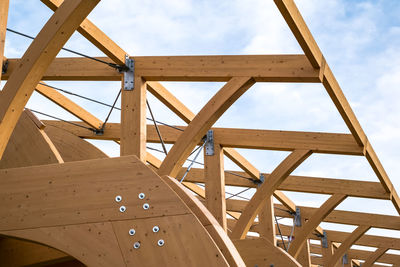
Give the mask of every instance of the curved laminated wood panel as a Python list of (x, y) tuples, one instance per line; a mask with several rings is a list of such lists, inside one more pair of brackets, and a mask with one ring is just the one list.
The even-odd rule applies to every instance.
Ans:
[[(177, 266), (187, 266), (188, 261), (194, 266), (228, 266), (228, 262), (217, 245), (221, 241), (215, 242), (199, 220), (166, 183), (153, 171), (134, 156), (74, 162), (36, 167), (0, 170), (0, 178), (3, 182), (0, 192), (0, 198), (3, 204), (0, 208), (0, 234), (35, 241), (58, 249), (70, 255), (89, 266), (110, 266), (110, 262), (130, 266), (154, 266), (154, 264), (164, 265), (170, 262)], [(156, 244), (161, 238), (166, 242), (162, 247)], [(157, 233), (153, 232), (152, 227), (157, 225), (161, 230)], [(133, 249), (134, 242), (140, 242), (140, 249)], [(128, 231), (133, 228), (137, 232), (132, 237)], [(146, 195), (142, 200), (139, 196), (140, 192)], [(116, 202), (116, 196), (120, 196), (122, 201)], [(125, 207), (124, 213), (120, 211), (121, 205)], [(240, 262), (230, 266), (243, 266)], [(149, 209), (145, 208), (144, 203), (149, 203)], [(228, 236), (218, 238), (226, 241)], [(224, 234), (222, 229), (218, 234)], [(233, 253), (237, 252), (233, 246)]]
[(53, 145), (45, 135), (31, 119), (26, 112), (23, 112), (19, 120), (7, 145), (6, 149), (0, 162), (0, 169), (40, 165), (55, 163), (59, 163), (59, 159), (57, 155), (58, 152), (54, 151)]
[(59, 152), (65, 162), (85, 160), (94, 159), (105, 158), (109, 158), (106, 154), (96, 147), (90, 143), (65, 130), (47, 124), (44, 130), (51, 140)]

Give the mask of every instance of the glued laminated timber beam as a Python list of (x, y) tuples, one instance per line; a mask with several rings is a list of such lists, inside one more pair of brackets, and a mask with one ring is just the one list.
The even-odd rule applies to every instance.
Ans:
[[(237, 75), (253, 77), (256, 82), (308, 82), (319, 83), (319, 72), (312, 67), (304, 55), (228, 55), (226, 56), (162, 56), (154, 57), (150, 56), (130, 57), (135, 60), (135, 74), (142, 77), (147, 81), (203, 81), (226, 82)], [(121, 81), (121, 75), (118, 71), (102, 63), (85, 58), (74, 57), (72, 58), (57, 58), (52, 62), (47, 70), (44, 74), (42, 80), (84, 80), (107, 81)], [(17, 63), (18, 59), (9, 59), (9, 65), (8, 70), (1, 78), (7, 80), (17, 67)], [(108, 62), (112, 62), (109, 58), (102, 57), (97, 58)]]
[(47, 68), (70, 37), (79, 25), (100, 0), (75, 1), (67, 0), (49, 20), (32, 43), (18, 63), (18, 65), (3, 88), (0, 101), (0, 159), (14, 128), (21, 114), (35, 87), (41, 79)]

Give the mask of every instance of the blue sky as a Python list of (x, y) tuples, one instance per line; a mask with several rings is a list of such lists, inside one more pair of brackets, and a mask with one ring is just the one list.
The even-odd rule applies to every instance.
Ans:
[[(400, 74), (400, 1), (296, 0), (297, 4), (349, 101), (396, 188), (400, 192), (400, 119), (399, 90)], [(92, 21), (131, 55), (273, 54), (303, 53), (297, 43), (272, 0), (222, 1), (171, 0), (167, 1), (141, 1), (103, 0), (89, 16)], [(272, 84), (256, 84), (225, 113), (218, 122), (218, 126), (250, 128), (332, 132), (349, 132), (321, 84)], [(319, 155), (313, 155), (294, 173), (299, 174), (378, 181), (365, 160), (359, 157)], [(35, 36), (53, 13), (38, 0), (11, 0), (8, 27)], [(163, 84), (194, 111), (198, 111), (224, 83), (165, 83)], [(112, 103), (119, 88), (119, 83), (111, 82), (53, 82), (49, 84)], [(270, 172), (288, 153), (240, 150), (262, 171)], [(370, 200), (348, 199), (339, 208), (371, 212), (396, 214), (390, 203)], [(5, 52), (6, 57), (20, 57), (29, 44), (29, 40), (8, 33)], [(36, 94), (27, 106), (68, 119), (75, 118)], [(103, 55), (79, 34), (74, 34), (66, 47), (94, 56)], [(153, 98), (149, 96), (156, 118), (169, 123), (183, 123)], [(326, 196), (306, 196), (291, 193), (291, 197), (299, 204), (320, 205)], [(73, 98), (101, 119), (106, 117), (107, 109)], [(97, 142), (106, 152), (113, 156), (118, 155), (117, 146), (111, 143)], [(119, 121), (119, 112), (113, 112), (112, 121)], [(235, 168), (227, 160), (226, 168)], [(72, 56), (61, 51), (60, 56)]]

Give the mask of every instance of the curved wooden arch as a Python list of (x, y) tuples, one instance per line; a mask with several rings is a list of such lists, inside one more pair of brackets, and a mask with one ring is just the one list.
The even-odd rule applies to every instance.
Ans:
[(372, 227), (369, 226), (358, 226), (346, 239), (333, 254), (329, 260), (326, 266), (327, 267), (334, 267), (343, 256), (360, 237)]
[(183, 133), (181, 135), (164, 160), (158, 171), (159, 175), (168, 175), (174, 177), (178, 174), (179, 170), (190, 153), (207, 131), (230, 106), (245, 92), (255, 83), (254, 79), (251, 77), (233, 77), (215, 94), (190, 123)]
[(66, 0), (48, 21), (31, 44), (19, 62), (18, 69), (13, 72), (4, 87), (1, 94), (0, 103), (0, 159), (1, 159), (7, 143), (24, 108), (35, 88), (50, 64), (64, 45), (80, 24), (97, 4), (101, 0)]
[(365, 267), (372, 267), (377, 260), (390, 249), (383, 247), (380, 248), (379, 248), (369, 256), (365, 262), (364, 262), (362, 266)]
[(273, 193), (278, 187), (289, 175), (294, 170), (306, 159), (313, 153), (309, 150), (295, 150), (284, 160), (280, 163), (270, 175), (267, 182), (266, 180), (262, 185), (256, 192), (248, 203), (245, 209), (239, 219), (232, 232), (232, 238), (239, 239), (244, 239), (250, 227), (262, 206), (269, 196), (270, 198)]
[(334, 194), (327, 200), (320, 207), (297, 233), (295, 233), (295, 238), (293, 242), (292, 242), (288, 251), (293, 257), (297, 258), (308, 237), (310, 233), (315, 230), (315, 229), (331, 211), (343, 201), (347, 196), (343, 194)]

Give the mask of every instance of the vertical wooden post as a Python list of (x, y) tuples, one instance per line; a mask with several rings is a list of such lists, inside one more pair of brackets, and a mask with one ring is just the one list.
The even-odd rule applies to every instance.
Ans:
[(223, 154), (223, 150), (219, 144), (214, 144), (214, 155), (206, 155), (206, 151), (204, 156), (205, 170), (205, 187), (206, 205), (209, 210), (214, 216), (221, 225), (226, 232), (227, 228), (226, 211), (225, 188), (224, 161)]
[[(6, 32), (8, 16), (9, 0), (4, 0), (0, 1), (0, 68), (1, 70), (3, 65), (3, 61), (5, 42)], [(0, 70), (0, 82), (2, 73)]]
[(259, 222), (260, 236), (270, 241), (272, 244), (276, 245), (276, 231), (274, 219), (274, 210), (273, 197), (271, 196), (267, 201), (265, 206), (262, 209), (259, 215)]
[[(322, 237), (321, 238), (321, 249), (323, 260), (324, 266), (328, 264), (330, 258), (333, 254), (333, 248), (332, 243), (329, 237), (328, 232), (327, 234), (324, 230), (324, 235), (326, 236)], [(323, 243), (326, 242), (326, 248)], [(327, 240), (323, 241), (324, 237), (325, 239)]]
[(146, 82), (141, 76), (135, 76), (135, 84), (133, 90), (124, 90), (124, 84), (122, 84), (121, 105), (121, 127), (120, 152), (121, 156), (128, 155), (135, 155), (143, 161), (146, 161)]
[[(307, 239), (297, 255), (296, 259), (300, 264), (300, 265), (304, 267), (308, 267), (311, 266), (310, 249), (310, 247), (309, 240)], [(307, 222), (302, 216), (301, 218), (301, 209), (300, 212), (300, 217), (295, 219), (294, 222), (295, 225), (293, 234), (294, 238), (297, 238), (297, 234), (301, 232), (302, 231), (302, 227), (304, 227)], [(296, 225), (296, 220), (299, 220), (301, 223), (300, 227)]]
[(309, 240), (307, 240), (305, 244), (301, 249), (299, 254), (297, 258), (297, 260), (303, 267), (307, 267), (311, 266), (310, 249)]

